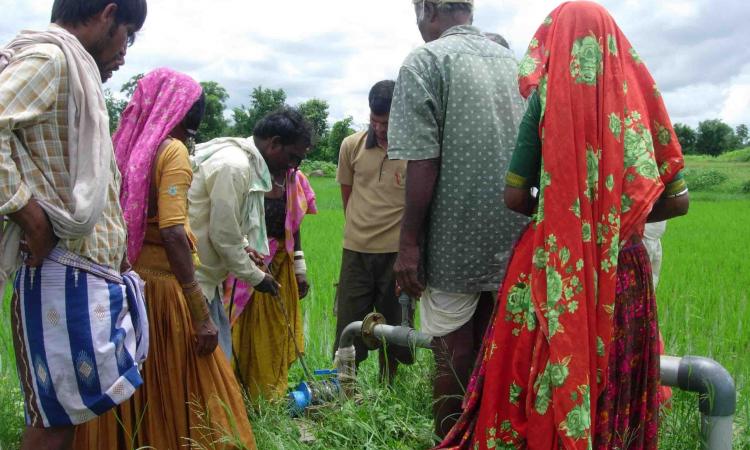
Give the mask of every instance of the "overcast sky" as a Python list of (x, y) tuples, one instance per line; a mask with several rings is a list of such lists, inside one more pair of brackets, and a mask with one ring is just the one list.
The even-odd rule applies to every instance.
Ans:
[[(411, 0), (150, 0), (148, 19), (135, 44), (128, 52), (126, 64), (107, 85), (114, 91), (135, 74), (166, 66), (188, 73), (200, 81), (214, 80), (224, 86), (230, 94), (229, 107), (245, 104), (253, 87), (284, 88), (291, 105), (314, 97), (328, 101), (332, 121), (351, 115), (358, 124), (368, 121), (367, 93), (372, 84), (382, 79), (395, 78), (400, 64), (409, 51), (422, 43), (417, 29)], [(750, 5), (747, 0), (602, 0), (649, 67), (664, 96), (673, 121), (695, 125), (703, 119), (720, 118), (733, 125), (750, 122)], [(543, 0), (476, 0), (475, 24), (484, 30), (505, 35), (520, 60), (537, 26), (559, 2)], [(5, 43), (20, 29), (43, 29), (48, 23), (52, 0), (0, 0), (0, 42)]]

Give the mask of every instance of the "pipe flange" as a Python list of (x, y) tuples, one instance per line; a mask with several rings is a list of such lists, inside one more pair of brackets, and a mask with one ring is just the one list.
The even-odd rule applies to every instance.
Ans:
[(363, 319), (362, 330), (361, 337), (368, 349), (372, 350), (380, 348), (382, 344), (380, 340), (374, 335), (374, 329), (376, 325), (381, 325), (386, 324), (386, 319), (382, 314), (375, 312), (370, 313)]

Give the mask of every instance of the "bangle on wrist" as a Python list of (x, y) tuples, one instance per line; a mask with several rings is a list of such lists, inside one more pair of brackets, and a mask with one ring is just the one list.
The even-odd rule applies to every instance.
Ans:
[(209, 317), (209, 313), (208, 304), (206, 299), (202, 292), (199, 290), (185, 293), (186, 302), (192, 318), (195, 321), (206, 321)]
[(209, 312), (207, 300), (204, 295), (197, 281), (195, 280), (189, 283), (181, 284), (181, 285), (191, 317), (195, 321), (206, 321), (209, 317)]
[(306, 275), (307, 271), (306, 263), (304, 258), (299, 258), (301, 259), (295, 259), (294, 262), (294, 271), (295, 275)]

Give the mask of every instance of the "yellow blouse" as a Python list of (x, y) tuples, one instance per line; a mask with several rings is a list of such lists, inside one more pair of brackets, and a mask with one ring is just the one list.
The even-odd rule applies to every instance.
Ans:
[(160, 230), (177, 225), (183, 225), (187, 234), (191, 249), (197, 263), (196, 239), (190, 228), (188, 216), (188, 193), (193, 177), (188, 151), (184, 144), (180, 140), (172, 139), (158, 157), (156, 161), (152, 178), (146, 234), (143, 249), (136, 265), (162, 270), (169, 271), (169, 266), (162, 240)]

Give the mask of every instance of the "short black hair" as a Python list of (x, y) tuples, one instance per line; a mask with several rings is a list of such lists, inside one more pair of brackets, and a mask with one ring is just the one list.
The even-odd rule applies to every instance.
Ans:
[(183, 120), (184, 127), (190, 130), (197, 131), (200, 125), (205, 113), (206, 101), (205, 94), (201, 93), (200, 97), (199, 97), (186, 114)]
[(84, 24), (90, 19), (105, 9), (108, 5), (113, 3), (117, 5), (116, 20), (117, 24), (126, 24), (133, 25), (136, 30), (140, 30), (145, 22), (147, 11), (147, 5), (146, 0), (55, 0), (53, 4), (51, 16), (51, 22), (73, 25), (79, 25)]
[(376, 83), (370, 90), (368, 98), (371, 112), (377, 115), (383, 115), (390, 112), (395, 86), (395, 81), (391, 80), (383, 80)]
[(310, 146), (312, 142), (312, 128), (310, 124), (300, 112), (295, 108), (287, 107), (283, 107), (268, 114), (259, 121), (255, 126), (253, 130), (253, 136), (264, 139), (268, 139), (278, 136), (283, 145), (289, 145), (301, 143), (306, 146)]

